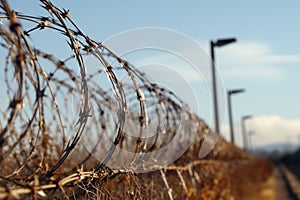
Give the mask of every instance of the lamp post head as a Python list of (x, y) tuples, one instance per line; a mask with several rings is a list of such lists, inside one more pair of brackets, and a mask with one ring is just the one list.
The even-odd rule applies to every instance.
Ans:
[(213, 42), (213, 45), (219, 47), (232, 43), (237, 41), (236, 38), (227, 38), (225, 39), (219, 39), (215, 42)]
[(252, 115), (245, 115), (247, 116), (243, 116), (242, 119), (243, 121), (248, 119), (252, 118)]
[(234, 94), (245, 92), (245, 89), (236, 89), (234, 90), (228, 90), (228, 93), (229, 95)]

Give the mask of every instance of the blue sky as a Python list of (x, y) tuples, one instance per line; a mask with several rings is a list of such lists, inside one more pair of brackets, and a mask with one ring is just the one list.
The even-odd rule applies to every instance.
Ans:
[[(300, 91), (298, 87), (300, 83), (300, 24), (299, 1), (260, 1), (256, 0), (248, 1), (233, 0), (229, 1), (136, 1), (122, 1), (117, 3), (113, 1), (67, 1), (53, 1), (56, 5), (70, 10), (70, 14), (82, 30), (91, 37), (100, 41), (104, 41), (113, 36), (132, 29), (147, 27), (154, 27), (165, 28), (179, 32), (189, 37), (198, 43), (206, 52), (209, 57), (209, 40), (226, 37), (236, 37), (238, 42), (215, 50), (217, 67), (223, 80), (224, 89), (245, 88), (246, 93), (233, 96), (233, 114), (236, 134), (238, 145), (242, 144), (240, 134), (240, 117), (249, 114), (253, 115), (253, 119), (249, 121), (248, 127), (255, 132), (253, 145), (261, 145), (276, 142), (297, 142), (297, 136), (300, 132)], [(10, 1), (16, 10), (22, 10), (28, 13), (41, 13), (35, 1), (15, 1)], [(203, 113), (199, 112), (200, 117), (212, 125), (212, 106), (205, 101), (200, 103), (203, 109)], [(227, 111), (225, 110), (223, 134), (228, 139)], [(199, 99), (203, 95), (206, 100), (209, 96), (209, 92), (205, 94), (197, 94)], [(139, 61), (132, 57), (128, 56), (131, 61)], [(227, 108), (225, 102), (221, 107)]]

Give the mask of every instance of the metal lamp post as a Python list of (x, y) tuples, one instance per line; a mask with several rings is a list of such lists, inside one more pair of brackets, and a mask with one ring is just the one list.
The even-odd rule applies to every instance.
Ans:
[(249, 134), (249, 150), (253, 153), (254, 152), (254, 148), (252, 136), (255, 134), (254, 131), (250, 131)]
[(234, 137), (234, 129), (233, 125), (232, 112), (231, 99), (231, 95), (241, 93), (246, 91), (243, 89), (236, 89), (234, 90), (228, 90), (227, 93), (228, 108), (229, 118), (230, 129), (231, 141), (233, 143), (235, 142)]
[(245, 123), (246, 120), (252, 118), (252, 116), (250, 115), (246, 115), (248, 116), (243, 116), (241, 122), (243, 123), (241, 124), (242, 126), (243, 142), (244, 150), (247, 150), (248, 148), (248, 143), (246, 130)]
[(214, 108), (215, 126), (215, 130), (217, 133), (221, 133), (219, 131), (219, 122), (218, 109), (217, 92), (216, 80), (215, 69), (215, 64), (214, 51), (214, 47), (220, 47), (237, 41), (236, 40), (235, 38), (228, 38), (226, 39), (219, 39), (216, 41), (210, 41), (210, 45), (212, 64), (212, 80), (213, 84)]

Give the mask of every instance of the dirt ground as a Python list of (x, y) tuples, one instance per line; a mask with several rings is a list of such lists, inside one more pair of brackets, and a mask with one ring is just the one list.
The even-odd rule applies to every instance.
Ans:
[(275, 200), (274, 185), (274, 168), (272, 164), (266, 161), (258, 159), (253, 159), (252, 161), (245, 165), (236, 168), (232, 170), (231, 175), (231, 188), (234, 199), (251, 200), (264, 200), (266, 199)]
[(265, 181), (248, 187), (249, 188), (245, 190), (245, 193), (248, 197), (244, 199), (255, 200), (289, 200), (290, 198), (286, 189), (285, 183), (284, 182), (278, 169), (275, 168), (271, 176)]
[(276, 200), (274, 175), (273, 175), (264, 182), (260, 184), (254, 186), (252, 190), (254, 191), (250, 193), (248, 197), (249, 200)]

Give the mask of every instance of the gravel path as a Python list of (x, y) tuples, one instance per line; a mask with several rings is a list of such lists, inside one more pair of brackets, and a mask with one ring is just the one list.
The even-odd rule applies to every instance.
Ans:
[(250, 188), (253, 190), (257, 190), (253, 193), (249, 199), (254, 200), (294, 200), (298, 198), (295, 198), (291, 197), (285, 181), (285, 179), (279, 168), (275, 168), (275, 169), (272, 176), (265, 182), (258, 185), (254, 188)]
[[(299, 197), (291, 195), (290, 190), (287, 186), (285, 179), (285, 178), (282, 172), (282, 167), (281, 169), (277, 168), (276, 167), (273, 173), (273, 176), (268, 179), (268, 181), (267, 181), (260, 186), (257, 186), (260, 188), (260, 192), (259, 192), (250, 199), (256, 199), (261, 200), (259, 199), (278, 200), (295, 200), (299, 199)], [(287, 172), (285, 168), (283, 170), (286, 175), (287, 173), (287, 178), (289, 182), (290, 182), (292, 186), (292, 190), (299, 190), (300, 186), (295, 184), (300, 184), (296, 182), (298, 181), (293, 179), (294, 176), (288, 171)]]
[(289, 195), (288, 189), (287, 189), (285, 181), (282, 174), (278, 168), (276, 168), (273, 176), (274, 178), (274, 190), (276, 198), (274, 199), (279, 200), (292, 200), (292, 199)]

